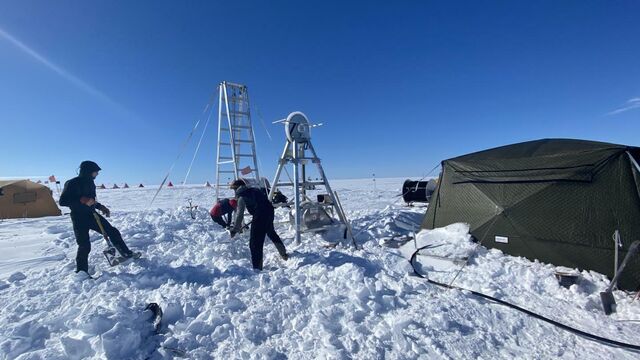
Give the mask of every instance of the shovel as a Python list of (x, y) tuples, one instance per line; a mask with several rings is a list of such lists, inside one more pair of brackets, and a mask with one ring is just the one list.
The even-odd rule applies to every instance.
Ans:
[(99, 216), (97, 213), (93, 212), (94, 218), (107, 244), (107, 249), (103, 251), (103, 253), (108, 262), (110, 266), (114, 266), (118, 264), (115, 247), (112, 244), (109, 237), (106, 232), (103, 226)]
[[(246, 229), (252, 224), (253, 220), (249, 222), (248, 223), (243, 225), (238, 232), (239, 233), (241, 233)], [(228, 229), (226, 230), (229, 235), (231, 235), (231, 229)]]
[(615, 312), (616, 308), (616, 302), (612, 290), (616, 285), (619, 277), (622, 272), (630, 259), (637, 254), (638, 250), (640, 250), (640, 240), (636, 240), (630, 246), (627, 254), (624, 259), (622, 263), (617, 270), (617, 271), (606, 291), (600, 293), (603, 309), (606, 315), (610, 315), (611, 313)]

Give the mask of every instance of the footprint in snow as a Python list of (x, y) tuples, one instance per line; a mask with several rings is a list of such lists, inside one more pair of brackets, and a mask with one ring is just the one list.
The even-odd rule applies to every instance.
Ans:
[(59, 234), (67, 232), (69, 232), (69, 226), (65, 225), (50, 225), (52, 226), (48, 226), (45, 230), (45, 233), (52, 234)]
[(13, 283), (21, 281), (27, 278), (27, 276), (21, 272), (16, 272), (12, 274), (11, 274), (8, 279), (9, 282)]

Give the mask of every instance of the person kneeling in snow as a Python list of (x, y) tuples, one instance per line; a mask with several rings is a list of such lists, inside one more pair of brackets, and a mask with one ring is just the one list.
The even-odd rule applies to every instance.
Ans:
[(226, 228), (230, 227), (232, 219), (232, 215), (237, 206), (237, 201), (234, 199), (221, 199), (216, 203), (210, 211), (210, 215), (213, 221), (221, 226), (226, 229)]
[(235, 192), (237, 203), (234, 225), (230, 232), (232, 238), (242, 229), (243, 225), (244, 210), (246, 208), (253, 217), (250, 229), (250, 249), (253, 268), (259, 270), (263, 270), (263, 247), (265, 236), (269, 237), (277, 249), (280, 255), (284, 260), (288, 260), (286, 249), (282, 241), (274, 229), (274, 209), (266, 194), (260, 189), (247, 187), (243, 180), (235, 180), (230, 186)]
[(71, 208), (71, 218), (78, 248), (76, 259), (76, 272), (84, 272), (88, 274), (88, 258), (91, 248), (89, 230), (101, 232), (94, 216), (94, 212), (99, 217), (100, 221), (103, 226), (113, 245), (124, 258), (133, 257), (134, 253), (125, 244), (119, 231), (114, 227), (102, 216), (96, 213), (96, 209), (101, 211), (106, 217), (110, 217), (110, 210), (105, 206), (96, 201), (96, 187), (94, 181), (101, 169), (95, 162), (89, 161), (83, 161), (80, 166), (79, 176), (76, 177), (66, 182), (62, 193), (59, 200), (59, 205)]

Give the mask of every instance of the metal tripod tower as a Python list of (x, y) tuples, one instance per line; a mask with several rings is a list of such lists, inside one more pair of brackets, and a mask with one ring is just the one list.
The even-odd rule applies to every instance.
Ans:
[[(331, 225), (325, 221), (342, 223), (345, 227), (345, 238), (349, 237), (355, 246), (355, 242), (350, 224), (347, 219), (339, 199), (335, 192), (331, 189), (320, 160), (311, 142), (310, 130), (312, 126), (305, 115), (301, 112), (292, 112), (286, 119), (278, 121), (284, 123), (287, 140), (282, 153), (269, 195), (269, 199), (273, 201), (274, 195), (280, 187), (293, 187), (294, 197), (294, 212), (295, 240), (299, 244), (302, 231), (322, 231), (325, 226)], [(316, 165), (320, 177), (316, 182), (306, 178), (306, 165), (310, 162)], [(292, 182), (279, 182), (282, 171), (289, 163), (293, 163), (293, 177)], [(326, 194), (319, 195), (316, 202), (307, 195), (307, 190), (315, 190), (317, 186), (324, 186)], [(329, 211), (337, 215), (338, 221), (330, 217)], [(306, 155), (306, 151), (310, 151), (310, 155)], [(302, 229), (303, 222), (306, 228)]]
[(216, 173), (216, 202), (219, 198), (221, 182), (224, 186), (230, 180), (255, 178), (256, 184), (260, 184), (260, 179), (254, 133), (251, 119), (249, 98), (247, 86), (224, 81), (219, 84), (218, 131)]

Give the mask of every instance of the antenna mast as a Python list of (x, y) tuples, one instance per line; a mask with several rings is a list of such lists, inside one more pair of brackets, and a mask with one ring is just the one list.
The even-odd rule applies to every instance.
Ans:
[[(294, 215), (295, 237), (296, 243), (300, 243), (301, 233), (308, 231), (315, 232), (324, 231), (327, 227), (340, 223), (344, 225), (345, 238), (349, 237), (354, 242), (352, 231), (338, 197), (331, 188), (319, 158), (311, 142), (310, 128), (321, 125), (310, 125), (307, 117), (301, 112), (293, 112), (285, 119), (275, 122), (284, 123), (287, 140), (284, 147), (273, 182), (269, 197), (272, 202), (279, 187), (293, 187), (294, 197)], [(306, 178), (306, 165), (310, 162), (316, 165), (320, 177), (316, 182)], [(293, 164), (293, 182), (279, 182), (282, 171), (289, 163)], [(315, 190), (315, 186), (325, 186), (326, 194), (317, 195), (317, 202), (307, 196), (307, 190)], [(330, 216), (329, 212), (337, 214), (337, 220)]]

